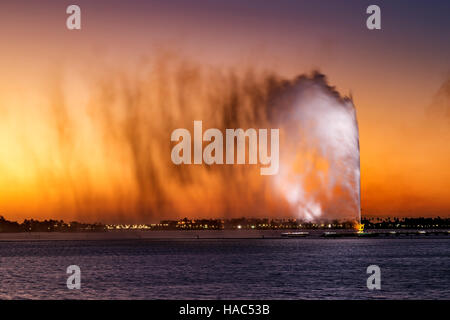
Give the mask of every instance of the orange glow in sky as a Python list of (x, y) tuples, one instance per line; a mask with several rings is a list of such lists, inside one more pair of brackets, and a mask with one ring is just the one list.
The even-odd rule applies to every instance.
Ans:
[[(162, 195), (169, 192), (177, 195), (172, 207), (194, 217), (200, 205), (213, 216), (222, 214), (213, 204), (223, 200), (217, 195), (226, 193), (220, 179), (209, 179), (206, 191), (195, 184), (184, 190), (179, 189), (176, 178), (169, 172), (170, 142), (171, 123), (161, 123), (161, 111), (132, 109), (145, 102), (172, 105), (177, 98), (171, 86), (152, 87), (152, 94), (140, 93), (140, 88), (164, 82), (165, 68), (170, 69), (172, 64), (185, 65), (186, 69), (176, 80), (185, 84), (190, 107), (207, 102), (204, 96), (194, 97), (188, 94), (199, 79), (196, 71), (188, 70), (192, 64), (206, 70), (221, 70), (225, 76), (230, 68), (238, 73), (251, 68), (257, 73), (274, 72), (283, 77), (290, 78), (319, 69), (342, 95), (352, 95), (357, 112), (360, 133), (362, 214), (368, 216), (433, 216), (450, 217), (450, 120), (448, 110), (450, 94), (440, 89), (449, 78), (450, 64), (450, 23), (434, 15), (435, 24), (414, 24), (398, 6), (388, 4), (383, 10), (391, 10), (383, 21), (383, 29), (378, 32), (365, 29), (363, 5), (327, 11), (331, 4), (306, 9), (309, 2), (300, 2), (295, 14), (287, 5), (250, 7), (235, 1), (221, 5), (198, 1), (188, 6), (179, 1), (170, 4), (156, 0), (147, 5), (133, 0), (126, 8), (124, 2), (78, 1), (83, 13), (83, 28), (77, 32), (65, 29), (65, 6), (59, 1), (41, 1), (37, 4), (19, 1), (14, 4), (0, 5), (0, 12), (9, 12), (0, 22), (0, 214), (9, 219), (42, 218), (125, 221), (137, 221), (148, 217), (129, 214), (129, 208), (140, 203), (146, 208), (157, 208), (167, 201)], [(158, 173), (167, 171), (167, 179), (136, 184), (135, 175), (156, 176), (152, 171), (133, 172), (128, 163), (145, 159), (130, 144), (126, 149), (116, 141), (123, 139), (137, 139), (148, 132), (168, 133), (162, 142), (145, 141), (145, 148), (154, 151), (144, 155), (161, 159)], [(229, 190), (229, 197), (243, 197), (245, 201), (237, 203), (233, 209), (250, 215), (257, 207), (257, 195), (250, 193), (238, 195)], [(106, 121), (93, 120), (111, 117), (125, 119), (119, 130)], [(181, 108), (172, 115), (177, 119), (200, 114)], [(156, 120), (145, 126), (133, 126), (139, 117)], [(255, 168), (254, 180), (238, 182), (250, 185), (263, 183)], [(266, 193), (267, 204), (275, 203), (277, 199)], [(325, 171), (328, 163), (316, 163)], [(275, 216), (279, 206), (274, 205), (272, 211)], [(153, 197), (141, 197), (149, 191)]]

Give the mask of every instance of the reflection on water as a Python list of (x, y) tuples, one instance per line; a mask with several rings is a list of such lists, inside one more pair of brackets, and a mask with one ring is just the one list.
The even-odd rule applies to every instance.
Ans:
[[(365, 299), (369, 298), (408, 299), (449, 299), (450, 239), (431, 237), (404, 239), (280, 239), (154, 240), (66, 241), (40, 241), (0, 242), (0, 298), (43, 299), (278, 299)], [(374, 263), (381, 267), (382, 291), (369, 291), (366, 286), (366, 267)], [(81, 267), (81, 290), (67, 290), (65, 269), (73, 263)]]

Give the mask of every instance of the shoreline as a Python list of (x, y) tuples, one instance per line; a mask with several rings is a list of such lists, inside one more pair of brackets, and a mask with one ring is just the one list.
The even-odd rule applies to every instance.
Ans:
[(407, 239), (446, 238), (450, 239), (450, 230), (419, 230), (415, 229), (401, 230), (368, 230), (359, 236), (351, 230), (333, 229), (308, 230), (290, 229), (284, 230), (197, 230), (169, 231), (165, 230), (161, 231), (125, 230), (116, 231), (96, 232), (46, 232), (0, 233), (0, 242), (33, 241), (94, 241), (117, 240), (218, 240), (259, 239), (263, 240), (276, 239), (300, 239), (300, 237), (286, 237), (282, 236), (283, 233), (296, 232), (300, 231), (307, 232), (306, 236), (301, 237), (301, 239), (336, 238), (365, 238), (367, 237), (379, 239)]

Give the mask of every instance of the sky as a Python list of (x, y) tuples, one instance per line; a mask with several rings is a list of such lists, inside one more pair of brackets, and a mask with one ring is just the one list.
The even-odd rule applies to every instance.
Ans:
[[(82, 78), (108, 70), (126, 70), (134, 73), (145, 63), (161, 56), (187, 60), (202, 66), (243, 70), (249, 68), (262, 71), (274, 71), (287, 79), (319, 69), (342, 95), (351, 95), (356, 107), (360, 133), (362, 214), (368, 216), (450, 216), (450, 145), (449, 92), (441, 89), (450, 80), (450, 1), (337, 1), (331, 0), (309, 1), (205, 0), (135, 1), (19, 1), (1, 1), (0, 13), (0, 213), (11, 219), (21, 219), (32, 216), (43, 218), (58, 216), (65, 218), (78, 217), (73, 213), (62, 213), (55, 209), (45, 210), (50, 200), (43, 201), (42, 188), (52, 200), (68, 182), (55, 174), (56, 160), (50, 164), (52, 144), (45, 122), (48, 117), (42, 106), (47, 104), (46, 95), (52, 88), (52, 78), (60, 76), (69, 78), (67, 94), (80, 104), (90, 101)], [(81, 7), (82, 30), (67, 30), (65, 8), (73, 2)], [(365, 9), (373, 3), (381, 7), (381, 30), (367, 30)], [(98, 179), (108, 184), (112, 172), (98, 170)], [(36, 174), (36, 162), (48, 162), (46, 174)], [(119, 181), (128, 174), (118, 167), (113, 170), (115, 179)], [(53, 173), (53, 180), (63, 179), (59, 185), (48, 182)], [(94, 167), (103, 168), (102, 160)]]

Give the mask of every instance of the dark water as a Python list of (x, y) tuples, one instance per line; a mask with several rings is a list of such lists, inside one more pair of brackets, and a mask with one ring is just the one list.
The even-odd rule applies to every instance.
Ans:
[[(450, 238), (425, 238), (353, 239), (279, 239), (173, 240), (60, 241), (44, 241), (0, 242), (0, 298), (49, 299), (261, 299), (450, 299)], [(369, 291), (366, 286), (366, 267), (374, 263), (381, 268), (381, 290)], [(81, 267), (81, 290), (69, 290), (66, 286), (66, 267), (73, 264)]]

